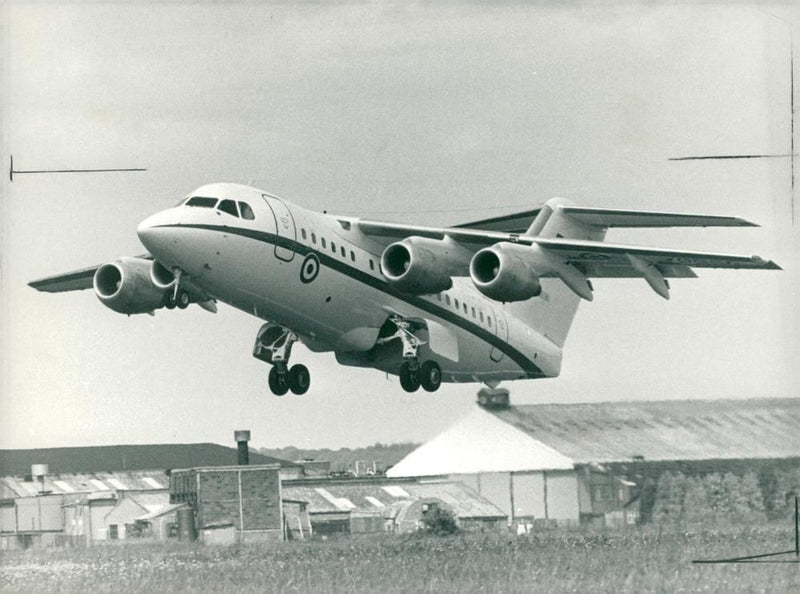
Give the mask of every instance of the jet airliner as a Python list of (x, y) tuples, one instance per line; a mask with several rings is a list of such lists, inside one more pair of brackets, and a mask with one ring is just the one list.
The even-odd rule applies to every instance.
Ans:
[(275, 395), (306, 393), (310, 385), (310, 371), (302, 364), (290, 365), (292, 347), (298, 340), (315, 352), (333, 352), (339, 364), (371, 368), (397, 375), (405, 391), (436, 391), (443, 382), (481, 382), (494, 389), (501, 381), (554, 377), (560, 374), (562, 348), (581, 300), (593, 300), (592, 278), (641, 278), (661, 297), (669, 299), (669, 279), (695, 277), (694, 268), (781, 269), (777, 264), (759, 257), (631, 246), (603, 242), (608, 228), (756, 226), (736, 217), (580, 207), (557, 197), (532, 210), (450, 227), (415, 226), (313, 212), (256, 188), (230, 183), (215, 183), (198, 188), (174, 206), (151, 216), (138, 225), (138, 237), (149, 253), (31, 282), (33, 289), (52, 292), (92, 289), (103, 304), (117, 312), (129, 315), (186, 307), (193, 303), (213, 313), (221, 301), (263, 320), (255, 340), (253, 355), (271, 365), (267, 383)]

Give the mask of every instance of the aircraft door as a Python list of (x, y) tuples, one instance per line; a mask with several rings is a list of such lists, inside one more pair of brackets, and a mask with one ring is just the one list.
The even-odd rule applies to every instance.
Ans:
[(265, 201), (272, 211), (276, 224), (276, 231), (278, 238), (275, 248), (275, 255), (278, 259), (289, 263), (294, 257), (294, 252), (291, 248), (289, 242), (281, 240), (288, 240), (293, 243), (296, 239), (296, 226), (292, 215), (288, 207), (281, 199), (266, 195), (262, 195)]
[[(504, 342), (508, 342), (508, 326), (504, 311), (501, 306), (500, 308), (493, 308), (495, 316), (495, 335)], [(504, 353), (496, 347), (492, 347), (490, 356), (493, 361), (498, 362), (502, 360), (504, 356)]]

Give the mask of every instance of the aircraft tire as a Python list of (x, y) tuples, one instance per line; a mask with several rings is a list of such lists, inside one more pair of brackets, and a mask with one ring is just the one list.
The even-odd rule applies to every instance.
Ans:
[(279, 373), (277, 369), (274, 367), (270, 370), (269, 377), (269, 387), (273, 394), (277, 396), (282, 396), (286, 394), (289, 389), (289, 385), (287, 373)]
[(421, 368), (419, 374), (420, 383), (424, 390), (431, 392), (437, 391), (441, 385), (442, 378), (440, 366), (434, 361), (426, 361)]
[(301, 364), (298, 364), (291, 367), (288, 373), (288, 386), (294, 394), (301, 395), (306, 393), (310, 386), (310, 373), (307, 367)]
[(399, 376), (401, 385), (406, 392), (412, 393), (418, 390), (420, 384), (419, 369), (411, 369), (409, 362), (404, 362), (400, 369)]
[(177, 298), (177, 304), (178, 308), (182, 309), (186, 309), (190, 303), (190, 299), (189, 294), (184, 291), (179, 291)]

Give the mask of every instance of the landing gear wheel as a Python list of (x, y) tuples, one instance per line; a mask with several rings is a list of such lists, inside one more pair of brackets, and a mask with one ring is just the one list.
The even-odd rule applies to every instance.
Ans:
[(405, 391), (411, 393), (417, 391), (420, 386), (419, 368), (413, 368), (409, 362), (404, 362), (400, 369), (399, 376), (401, 385)]
[(166, 299), (165, 306), (166, 308), (171, 310), (175, 308), (176, 304), (175, 297), (173, 293), (169, 293)]
[(190, 303), (190, 297), (188, 293), (184, 291), (179, 291), (177, 296), (176, 303), (178, 308), (182, 309), (186, 309)]
[(300, 395), (306, 393), (310, 386), (310, 373), (306, 366), (298, 364), (291, 367), (288, 373), (288, 386), (294, 394)]
[(279, 396), (285, 395), (289, 389), (288, 375), (286, 371), (279, 372), (277, 368), (273, 367), (270, 371), (269, 376), (269, 386), (274, 395)]
[(428, 392), (434, 392), (439, 389), (442, 379), (440, 366), (434, 361), (427, 361), (422, 366), (419, 373), (419, 378), (421, 386)]

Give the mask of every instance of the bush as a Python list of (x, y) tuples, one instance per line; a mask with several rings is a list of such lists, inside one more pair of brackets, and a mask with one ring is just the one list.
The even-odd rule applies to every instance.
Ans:
[(459, 531), (455, 514), (448, 509), (438, 505), (431, 505), (427, 512), (423, 513), (421, 520), (425, 531), (438, 536), (444, 536), (453, 534)]

